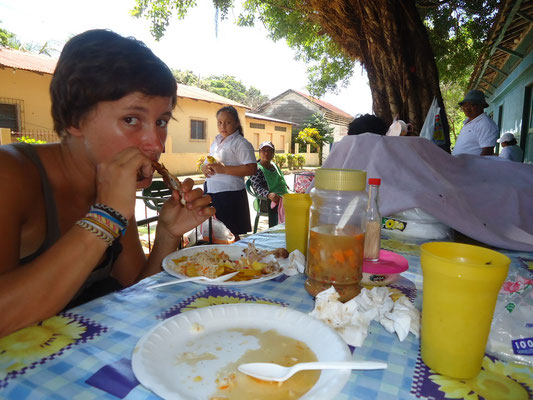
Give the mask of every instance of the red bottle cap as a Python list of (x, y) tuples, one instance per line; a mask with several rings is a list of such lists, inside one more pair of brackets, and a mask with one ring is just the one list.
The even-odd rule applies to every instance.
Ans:
[(369, 185), (380, 185), (381, 181), (381, 179), (377, 178), (370, 178), (368, 181)]

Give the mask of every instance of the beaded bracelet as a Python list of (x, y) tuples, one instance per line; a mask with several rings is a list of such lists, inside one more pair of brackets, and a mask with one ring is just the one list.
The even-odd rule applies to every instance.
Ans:
[(91, 212), (96, 212), (94, 211), (99, 210), (104, 212), (108, 215), (115, 218), (117, 220), (126, 228), (128, 224), (128, 221), (121, 213), (110, 207), (99, 203), (95, 203), (91, 208)]
[(106, 242), (110, 246), (119, 237), (124, 234), (128, 224), (128, 222), (122, 214), (110, 207), (102, 204), (94, 204), (84, 218), (76, 222), (77, 225), (95, 234)]
[(105, 216), (98, 213), (90, 212), (84, 217), (90, 219), (96, 223), (100, 225), (105, 229), (110, 231), (113, 235), (118, 237), (124, 232), (124, 228), (115, 221)]
[[(106, 225), (111, 223), (114, 227), (118, 227), (118, 232), (123, 235), (128, 225), (128, 222), (124, 216), (117, 211), (110, 207), (97, 203), (91, 207), (88, 215), (92, 216), (99, 221), (100, 216), (111, 222), (106, 222)], [(99, 217), (95, 216), (98, 215)]]
[(108, 246), (112, 245), (114, 239), (107, 233), (101, 229), (95, 226), (84, 218), (76, 222), (76, 226), (77, 225), (89, 231), (90, 232), (95, 234), (106, 242)]

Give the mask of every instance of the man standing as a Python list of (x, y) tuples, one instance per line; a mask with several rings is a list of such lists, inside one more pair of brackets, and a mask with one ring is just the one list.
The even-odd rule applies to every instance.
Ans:
[(509, 160), (513, 161), (522, 162), (523, 156), (523, 152), (521, 148), (517, 145), (517, 141), (513, 133), (507, 132), (502, 135), (497, 141), (502, 147), (499, 157)]
[(482, 110), (489, 106), (486, 102), (484, 93), (478, 90), (470, 90), (459, 104), (467, 117), (459, 135), (455, 146), (451, 155), (468, 154), (479, 155), (483, 156), (488, 155), (494, 155), (494, 149), (499, 133), (498, 125)]

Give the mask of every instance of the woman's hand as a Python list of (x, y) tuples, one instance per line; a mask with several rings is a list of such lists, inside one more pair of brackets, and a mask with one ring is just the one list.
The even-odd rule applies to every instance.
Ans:
[(204, 195), (203, 190), (199, 188), (193, 189), (194, 183), (192, 179), (188, 178), (182, 182), (182, 188), (186, 202), (186, 206), (182, 206), (179, 200), (179, 195), (177, 191), (173, 191), (172, 197), (165, 202), (162, 208), (158, 222), (157, 232), (158, 236), (160, 233), (170, 235), (175, 238), (179, 238), (185, 233), (199, 225), (211, 216), (215, 215), (215, 208), (210, 206), (211, 200), (210, 195)]
[(115, 155), (111, 160), (103, 162), (97, 165), (97, 175), (96, 179), (97, 191), (96, 202), (107, 205), (119, 212), (128, 220), (134, 215), (135, 209), (135, 199), (137, 187), (137, 180), (140, 175), (144, 177), (150, 177), (153, 173), (153, 168), (151, 164), (151, 160), (137, 148), (131, 147), (123, 150)]
[(269, 193), (267, 197), (273, 202), (278, 204), (281, 198), (278, 194), (271, 192), (273, 193)]
[(203, 164), (201, 168), (201, 169), (203, 173), (206, 177), (209, 177), (215, 174), (215, 172), (212, 168), (212, 165), (214, 164)]
[(226, 173), (226, 167), (224, 163), (220, 162), (218, 162), (214, 163), (208, 164), (208, 166), (212, 172), (211, 171), (211, 175), (218, 174), (222, 174)]

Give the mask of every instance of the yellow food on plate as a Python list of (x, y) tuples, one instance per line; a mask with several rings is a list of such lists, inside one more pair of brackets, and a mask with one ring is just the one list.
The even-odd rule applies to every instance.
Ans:
[(237, 271), (240, 272), (228, 281), (243, 281), (256, 279), (282, 270), (271, 251), (261, 250), (256, 249), (252, 242), (250, 243), (240, 258), (236, 260), (231, 260), (229, 256), (223, 251), (216, 248), (194, 254), (195, 255), (180, 257), (172, 260), (175, 265), (173, 268), (177, 273), (191, 277), (198, 276), (204, 276), (210, 278), (214, 278)]

